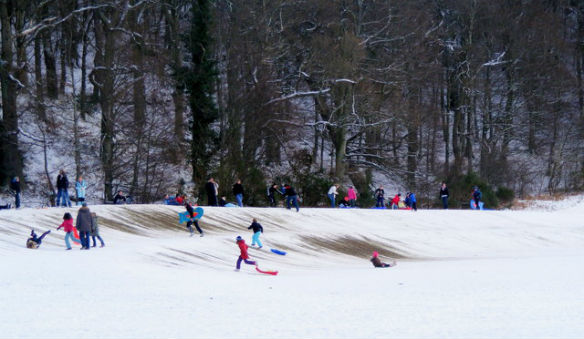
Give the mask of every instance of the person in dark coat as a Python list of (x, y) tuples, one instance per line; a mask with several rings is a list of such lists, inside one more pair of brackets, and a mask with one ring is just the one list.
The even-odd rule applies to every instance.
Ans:
[(50, 230), (49, 230), (45, 232), (39, 237), (37, 235), (34, 230), (33, 228), (31, 231), (30, 238), (28, 239), (26, 244), (27, 248), (33, 249), (37, 249), (40, 245), (42, 242), (43, 238), (51, 232)]
[(259, 238), (261, 234), (262, 232), (263, 234), (263, 227), (259, 224), (255, 218), (253, 218), (252, 223), (247, 229), (251, 229), (254, 233), (253, 237), (252, 238), (252, 246), (258, 245), (258, 248), (262, 248), (263, 246)]
[(10, 188), (14, 191), (15, 203), (15, 208), (20, 208), (20, 199), (21, 191), (20, 180), (18, 176), (15, 176), (11, 181)]
[(93, 219), (90, 211), (85, 202), (79, 210), (76, 220), (76, 227), (79, 232), (79, 234), (82, 246), (81, 249), (84, 250), (90, 250), (89, 243), (89, 238), (91, 234), (94, 227), (93, 223)]
[(480, 204), (479, 204), (482, 197), (482, 194), (478, 186), (474, 186), (473, 189), (473, 194), (472, 194), (477, 211), (478, 210), (480, 210)]
[(91, 236), (93, 244), (92, 247), (96, 247), (96, 238), (100, 241), (101, 245), (100, 247), (105, 247), (105, 245), (104, 241), (100, 235), (99, 232), (99, 228), (98, 221), (96, 213), (91, 213), (93, 224), (92, 233), (91, 231)]
[(189, 202), (185, 202), (185, 207), (188, 213), (190, 218), (187, 222), (186, 226), (189, 231), (191, 236), (195, 235), (194, 234), (192, 227), (193, 222), (197, 230), (200, 234), (200, 238), (201, 237), (205, 236), (202, 230), (199, 225), (198, 221), (193, 219), (195, 217), (194, 212), (194, 210), (192, 206)]
[(68, 189), (69, 182), (65, 170), (61, 169), (57, 178), (57, 187), (58, 193), (57, 191), (56, 205), (58, 208), (61, 204), (62, 207), (71, 207), (71, 201), (69, 200)]
[(297, 194), (294, 188), (288, 184), (287, 183), (284, 187), (285, 191), (284, 192), (284, 196), (286, 196), (286, 203), (287, 209), (291, 209), (290, 203), (293, 203), (298, 213), (299, 209), (298, 200)]
[(238, 205), (239, 207), (243, 207), (242, 201), (244, 192), (242, 184), (240, 179), (238, 179), (234, 185), (233, 184), (232, 190), (235, 197)]
[(124, 195), (122, 190), (119, 190), (116, 195), (113, 199), (113, 204), (125, 204), (127, 200), (126, 196)]
[(211, 206), (218, 206), (218, 202), (217, 197), (218, 195), (217, 186), (213, 178), (211, 176), (205, 185), (205, 188), (208, 200), (208, 205)]
[(371, 259), (370, 260), (374, 266), (375, 267), (385, 268), (386, 267), (392, 267), (396, 265), (396, 261), (394, 259), (393, 262), (390, 264), (381, 262), (380, 258), (379, 260), (378, 252), (376, 251), (374, 251)]
[(378, 189), (375, 191), (374, 196), (376, 200), (376, 207), (383, 208), (384, 206), (384, 190), (382, 185), (380, 185)]
[(278, 188), (278, 185), (274, 183), (269, 187), (268, 192), (268, 197), (270, 202), (270, 206), (273, 207), (277, 206), (276, 205), (275, 193), (278, 192), (276, 193), (282, 194)]
[(442, 184), (440, 190), (440, 197), (442, 201), (443, 205), (443, 209), (448, 209), (448, 205), (449, 191), (447, 187), (445, 182), (442, 182)]

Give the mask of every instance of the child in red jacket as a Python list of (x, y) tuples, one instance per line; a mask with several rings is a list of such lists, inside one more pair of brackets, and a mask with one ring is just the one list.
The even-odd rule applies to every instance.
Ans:
[(236, 270), (237, 271), (239, 271), (240, 267), (242, 261), (249, 265), (255, 265), (257, 268), (257, 263), (254, 261), (248, 260), (249, 256), (247, 251), (248, 247), (245, 242), (241, 236), (236, 237), (236, 242), (240, 249), (240, 255), (237, 261)]
[(66, 212), (68, 213), (65, 213), (63, 219), (63, 223), (56, 229), (58, 230), (63, 227), (66, 234), (65, 236), (66, 250), (71, 250), (71, 246), (69, 240), (70, 239), (72, 239), (74, 243), (81, 244), (79, 240), (75, 238), (73, 232), (74, 230), (73, 219), (70, 213)]

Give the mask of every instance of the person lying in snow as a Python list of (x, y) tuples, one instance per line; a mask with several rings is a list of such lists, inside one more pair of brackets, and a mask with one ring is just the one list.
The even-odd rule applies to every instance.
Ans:
[(374, 267), (383, 267), (381, 268), (388, 267), (392, 267), (396, 265), (396, 261), (394, 259), (391, 264), (384, 263), (379, 259), (379, 255), (377, 251), (374, 251), (371, 259), (369, 260), (373, 263)]
[(39, 237), (38, 238), (33, 228), (31, 231), (31, 238), (28, 239), (26, 243), (27, 248), (33, 249), (37, 249), (40, 245), (42, 243), (42, 239), (52, 231), (49, 230), (44, 233)]

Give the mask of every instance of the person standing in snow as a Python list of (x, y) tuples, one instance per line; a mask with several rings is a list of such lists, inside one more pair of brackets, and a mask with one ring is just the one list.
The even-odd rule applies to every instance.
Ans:
[(14, 193), (15, 201), (15, 208), (20, 208), (21, 198), (20, 200), (21, 192), (20, 180), (18, 176), (16, 176), (11, 180), (10, 187)]
[(244, 190), (240, 179), (238, 179), (234, 185), (233, 184), (232, 190), (235, 197), (238, 205), (239, 207), (243, 207), (243, 203), (242, 202)]
[(396, 265), (396, 261), (394, 259), (391, 264), (381, 262), (377, 251), (374, 251), (370, 260), (373, 263), (374, 267), (378, 267), (383, 268), (388, 267), (392, 267)]
[(87, 186), (82, 176), (79, 176), (78, 180), (77, 180), (75, 185), (77, 201), (76, 204), (78, 206), (82, 204), (85, 200), (86, 190)]
[(236, 241), (236, 242), (239, 247), (240, 251), (240, 255), (237, 261), (236, 267), (236, 271), (240, 270), (241, 263), (243, 260), (246, 264), (251, 265), (255, 265), (257, 268), (257, 264), (255, 261), (249, 260), (248, 250), (248, 246), (247, 245), (241, 236), (237, 236)]
[(331, 207), (334, 208), (335, 208), (335, 199), (338, 194), (337, 190), (339, 186), (339, 184), (333, 184), (329, 189), (327, 194), (331, 202)]
[(60, 204), (63, 207), (71, 207), (71, 203), (69, 199), (68, 190), (69, 181), (65, 172), (62, 168), (57, 177), (57, 188), (58, 192), (57, 193), (56, 205), (58, 208)]
[(200, 237), (202, 237), (205, 235), (199, 225), (198, 221), (193, 219), (195, 216), (193, 207), (192, 206), (189, 202), (185, 202), (185, 204), (184, 205), (188, 213), (190, 218), (187, 222), (186, 226), (189, 231), (191, 236), (195, 235), (194, 234), (192, 227), (193, 222), (198, 232), (200, 233)]
[(275, 207), (276, 205), (275, 193), (277, 192), (281, 194), (283, 193), (278, 190), (278, 185), (274, 183), (269, 187), (267, 194), (268, 192), (268, 197), (270, 204), (271, 207)]
[(443, 209), (448, 209), (448, 205), (449, 191), (447, 187), (445, 182), (442, 182), (442, 184), (440, 190), (440, 197), (442, 201), (443, 207)]
[(217, 186), (213, 178), (214, 177), (210, 177), (205, 185), (205, 188), (208, 200), (208, 205), (211, 206), (218, 206), (218, 202), (217, 198), (218, 194), (218, 184)]
[(291, 185), (287, 184), (284, 187), (284, 196), (286, 196), (286, 203), (287, 209), (291, 209), (290, 203), (292, 203), (295, 207), (298, 213), (299, 211), (298, 198), (295, 190)]
[(62, 228), (63, 228), (66, 233), (65, 238), (66, 250), (71, 250), (72, 248), (69, 239), (78, 244), (82, 244), (79, 240), (74, 237), (74, 233), (73, 232), (74, 228), (72, 215), (68, 212), (64, 214), (63, 219), (63, 223), (56, 229), (58, 230)]
[(93, 243), (92, 247), (96, 247), (96, 238), (100, 240), (101, 246), (100, 245), (101, 248), (105, 247), (105, 244), (102, 238), (99, 233), (99, 228), (98, 221), (96, 213), (91, 213), (93, 225), (91, 236)]
[(348, 201), (350, 206), (352, 207), (356, 207), (356, 203), (357, 195), (355, 190), (353, 186), (349, 186), (349, 188), (347, 194)]
[(251, 246), (255, 246), (257, 242), (258, 248), (262, 248), (263, 246), (259, 238), (261, 234), (262, 232), (263, 234), (263, 227), (259, 224), (255, 218), (253, 218), (252, 223), (247, 229), (251, 229), (254, 233), (252, 238), (252, 242)]
[(477, 210), (480, 210), (480, 201), (482, 197), (482, 194), (478, 186), (474, 186), (472, 195), (474, 200), (475, 206)]
[(115, 197), (113, 199), (113, 204), (125, 204), (127, 200), (126, 196), (124, 195), (122, 190), (119, 190)]
[(76, 227), (79, 232), (81, 242), (82, 246), (81, 250), (90, 250), (89, 240), (92, 230), (94, 226), (93, 223), (93, 219), (90, 211), (85, 202), (84, 202), (78, 212), (76, 220)]
[(376, 200), (376, 207), (381, 208), (385, 207), (384, 206), (384, 190), (382, 185), (380, 185), (378, 189), (375, 191), (374, 196)]
[(410, 204), (413, 211), (417, 211), (417, 202), (415, 194), (412, 192), (410, 192)]

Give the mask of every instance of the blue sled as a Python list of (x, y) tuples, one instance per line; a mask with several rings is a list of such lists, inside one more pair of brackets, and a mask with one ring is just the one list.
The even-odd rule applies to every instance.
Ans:
[(276, 254), (282, 255), (286, 255), (286, 252), (280, 250), (274, 249), (272, 247), (271, 252), (272, 252)]
[(481, 201), (479, 201), (479, 205), (477, 209), (477, 207), (474, 201), (475, 200), (470, 200), (470, 208), (473, 210), (478, 210), (476, 209), (483, 210), (484, 210), (483, 205), (484, 207), (484, 203)]
[[(204, 210), (200, 207), (196, 207), (195, 209), (194, 207), (194, 216), (192, 219), (193, 221), (201, 219), (204, 214)], [(181, 224), (190, 220), (191, 220), (188, 211), (186, 211), (178, 213), (179, 217), (179, 224)]]

